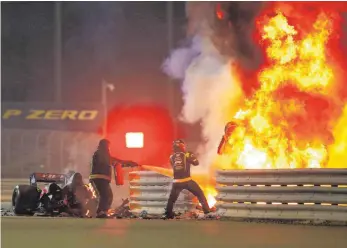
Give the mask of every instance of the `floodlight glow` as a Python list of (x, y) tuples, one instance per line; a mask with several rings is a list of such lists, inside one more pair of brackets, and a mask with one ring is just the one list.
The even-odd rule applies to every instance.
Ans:
[(141, 132), (129, 132), (125, 134), (126, 143), (126, 147), (129, 148), (143, 148), (144, 146), (144, 134)]

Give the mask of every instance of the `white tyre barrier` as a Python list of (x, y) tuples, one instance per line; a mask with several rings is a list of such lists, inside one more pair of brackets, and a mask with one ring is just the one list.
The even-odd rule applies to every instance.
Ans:
[[(160, 215), (164, 213), (165, 209), (170, 193), (172, 185), (172, 178), (167, 177), (155, 172), (147, 171), (136, 171), (129, 173), (130, 195), (130, 206), (131, 212), (135, 214), (139, 214), (144, 211), (152, 215)], [(184, 212), (190, 210), (196, 206), (192, 203), (193, 196), (189, 193), (183, 190), (179, 197), (174, 206), (174, 210), (177, 212)]]

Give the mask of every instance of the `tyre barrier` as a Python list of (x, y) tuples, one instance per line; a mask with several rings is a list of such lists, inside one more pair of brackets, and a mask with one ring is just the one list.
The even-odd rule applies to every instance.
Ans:
[(325, 221), (342, 221), (347, 222), (347, 169), (284, 169), (270, 170), (220, 170), (216, 172), (217, 194), (217, 209), (219, 215), (225, 217), (235, 218), (296, 220)]
[[(155, 172), (149, 171), (135, 171), (129, 173), (130, 195), (130, 210), (133, 214), (138, 215), (144, 212), (153, 215), (160, 215), (164, 214), (166, 205), (169, 197), (172, 185), (172, 178), (167, 177)], [(193, 197), (192, 194), (186, 191), (182, 191), (179, 197), (174, 206), (174, 210), (177, 212), (185, 212), (195, 208), (196, 206), (192, 201)]]

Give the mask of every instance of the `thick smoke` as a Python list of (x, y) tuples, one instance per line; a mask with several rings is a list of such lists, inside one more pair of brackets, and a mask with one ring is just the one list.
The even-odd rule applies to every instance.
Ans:
[[(205, 169), (212, 164), (216, 154), (216, 150), (226, 123), (237, 111), (239, 101), (243, 99), (243, 92), (239, 83), (232, 70), (232, 63), (242, 63), (242, 67), (255, 68), (259, 63), (259, 56), (253, 48), (249, 31), (256, 12), (260, 9), (258, 4), (254, 4), (249, 8), (243, 8), (249, 3), (232, 3), (222, 7), (232, 11), (228, 19), (217, 25), (214, 8), (216, 3), (206, 2), (188, 2), (187, 7), (187, 13), (189, 21), (188, 32), (189, 45), (176, 49), (164, 63), (164, 71), (171, 77), (183, 80), (182, 88), (184, 104), (181, 119), (187, 123), (200, 123), (202, 127), (202, 137), (204, 141), (199, 148), (198, 152), (202, 164)], [(234, 26), (230, 27), (231, 22)]]
[(260, 51), (255, 44), (252, 36), (255, 28), (254, 21), (256, 17), (262, 9), (265, 3), (259, 2), (224, 2), (222, 3), (217, 3), (217, 8), (225, 13), (222, 20), (215, 21), (213, 25), (214, 33), (212, 39), (221, 54), (228, 57), (237, 58), (237, 61), (244, 70), (249, 69), (257, 69), (261, 63), (261, 58)]

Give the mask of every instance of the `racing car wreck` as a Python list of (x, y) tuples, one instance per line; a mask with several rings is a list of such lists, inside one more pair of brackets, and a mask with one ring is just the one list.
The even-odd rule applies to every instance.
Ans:
[[(12, 196), (12, 210), (5, 211), (1, 211), (1, 216), (10, 216), (14, 215), (25, 216), (34, 216), (68, 217), (89, 218), (96, 217), (96, 210), (99, 198), (91, 184), (84, 184), (81, 173), (70, 172), (66, 174), (46, 173), (34, 173), (29, 176), (29, 185), (18, 185), (14, 188)], [(126, 197), (122, 202), (118, 208), (108, 210), (107, 218), (128, 219), (160, 219), (163, 214), (155, 214), (145, 211), (138, 213), (132, 212), (130, 201)], [(201, 218), (202, 211), (197, 205), (195, 209), (191, 209), (187, 211), (180, 211), (175, 212), (175, 219), (211, 219), (211, 215), (207, 218)], [(163, 212), (166, 210), (163, 207)]]
[[(97, 204), (97, 196), (92, 186), (83, 182), (82, 174), (70, 171), (68, 174), (44, 173), (33, 173), (29, 179), (29, 185), (18, 185), (14, 188), (12, 196), (12, 207), (15, 215), (24, 215), (31, 216), (35, 214), (42, 215), (56, 216), (64, 213), (71, 216), (86, 217), (94, 217)], [(38, 187), (38, 183), (45, 183), (42, 188)]]

